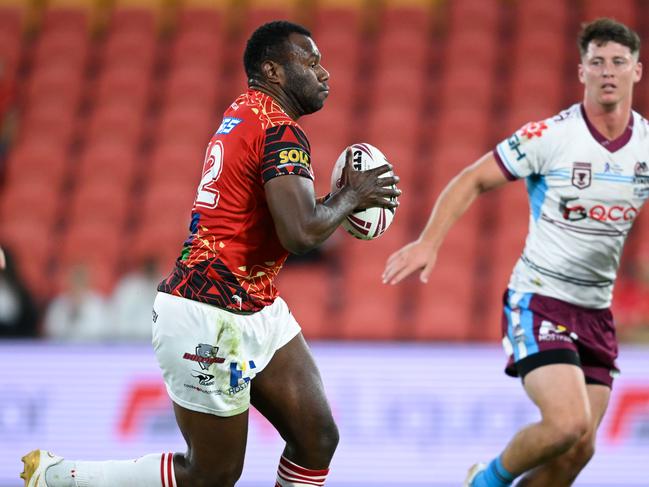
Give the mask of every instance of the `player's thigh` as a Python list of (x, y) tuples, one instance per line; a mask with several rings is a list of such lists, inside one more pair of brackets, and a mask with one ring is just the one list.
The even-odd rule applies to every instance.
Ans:
[(524, 387), (531, 400), (536, 404), (544, 418), (553, 422), (579, 420), (590, 422), (591, 416), (590, 398), (588, 394), (583, 371), (576, 365), (560, 363), (541, 366), (534, 369), (525, 375), (524, 382)]
[(275, 426), (286, 441), (299, 441), (305, 436), (311, 436), (322, 432), (336, 436), (337, 432), (329, 404), (326, 397), (322, 380), (320, 374), (310, 350), (302, 334), (300, 333), (288, 343), (276, 352), (268, 366), (254, 379), (251, 391), (251, 403)]
[(605, 385), (595, 384), (587, 384), (587, 392), (589, 399), (592, 414), (593, 426), (593, 431), (596, 431), (601, 423), (608, 407), (611, 393), (611, 389)]
[(187, 455), (176, 460), (181, 462), (181, 468), (177, 470), (177, 475), (186, 476), (185, 481), (191, 481), (197, 478), (217, 478), (225, 474), (231, 474), (235, 477), (239, 476), (243, 468), (248, 428), (248, 410), (233, 416), (225, 417), (189, 410), (174, 403), (174, 411), (179, 428), (188, 446)]

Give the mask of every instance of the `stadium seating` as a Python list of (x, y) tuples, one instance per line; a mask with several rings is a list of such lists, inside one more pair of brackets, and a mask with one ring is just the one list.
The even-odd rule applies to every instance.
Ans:
[[(330, 191), (330, 172), (341, 151), (351, 142), (366, 141), (382, 149), (396, 168), (404, 194), (392, 228), (376, 242), (358, 242), (340, 230), (324, 248), (317, 262), (289, 262), (277, 283), (309, 338), (327, 339), (498, 340), (502, 291), (523, 244), (529, 218), (524, 185), (516, 183), (485, 199), (460, 220), (445, 242), (429, 284), (423, 287), (414, 276), (398, 287), (383, 285), (379, 279), (387, 256), (418, 235), (435, 198), (452, 177), (526, 122), (543, 119), (579, 99), (582, 88), (576, 78), (574, 36), (580, 21), (608, 15), (646, 30), (639, 3), (633, 0), (544, 1), (502, 0), (347, 0), (249, 0), (243, 3), (226, 0), (131, 0), (99, 1), (51, 0), (44, 2), (0, 2), (0, 56), (5, 74), (2, 89), (14, 96), (20, 114), (17, 134), (6, 161), (0, 198), (0, 243), (12, 246), (30, 285), (45, 301), (68, 266), (82, 261), (93, 268), (99, 288), (107, 293), (124, 268), (154, 254), (169, 270), (187, 236), (189, 207), (195, 195), (207, 143), (226, 107), (247, 87), (241, 59), (247, 37), (260, 22), (281, 17), (303, 22), (312, 31), (330, 77), (331, 94), (322, 111), (299, 121), (310, 138), (318, 196)], [(628, 246), (649, 236), (649, 218), (642, 213)], [(649, 92), (644, 87), (637, 99), (640, 107), (649, 103)]]

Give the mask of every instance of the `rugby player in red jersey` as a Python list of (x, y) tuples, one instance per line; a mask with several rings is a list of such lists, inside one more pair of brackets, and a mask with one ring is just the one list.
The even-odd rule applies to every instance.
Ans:
[(222, 122), (208, 146), (201, 179), (192, 211), (190, 234), (171, 274), (160, 285), (153, 312), (153, 343), (178, 424), (188, 446), (187, 453), (150, 454), (136, 460), (101, 462), (70, 461), (38, 449), (25, 456), (25, 486), (66, 487), (164, 487), (233, 486), (243, 471), (250, 403), (272, 423), (286, 442), (275, 482), (276, 487), (324, 486), (331, 458), (338, 443), (338, 434), (315, 362), (296, 322), (272, 283), (289, 253), (304, 253), (323, 243), (353, 210), (375, 206), (394, 208), (400, 191), (393, 187), (399, 177), (386, 176), (390, 165), (363, 172), (352, 171), (349, 150), (340, 190), (325, 200), (315, 198), (309, 142), (296, 120), (321, 108), (328, 94), (328, 73), (320, 63), (320, 54), (308, 30), (291, 22), (277, 21), (260, 26), (249, 38), (243, 59), (250, 88), (227, 109)]

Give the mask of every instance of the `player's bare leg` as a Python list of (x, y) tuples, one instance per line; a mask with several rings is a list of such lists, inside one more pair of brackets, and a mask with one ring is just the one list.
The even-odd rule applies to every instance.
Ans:
[(578, 366), (566, 364), (553, 364), (537, 368), (526, 375), (524, 382), (525, 389), (529, 397), (539, 408), (542, 418), (540, 422), (530, 425), (518, 432), (502, 454), (503, 465), (508, 471), (519, 475), (569, 450), (584, 437), (590, 428), (592, 415), (583, 372)]
[(596, 434), (607, 408), (611, 391), (609, 387), (602, 385), (588, 385), (587, 389), (592, 413), (592, 421), (588, 432), (568, 451), (562, 455), (534, 469), (525, 475), (518, 483), (517, 487), (544, 487), (550, 485), (554, 487), (570, 487), (580, 472), (587, 464), (594, 454)]
[(175, 476), (177, 487), (232, 487), (242, 474), (248, 427), (248, 411), (231, 417), (222, 417), (188, 410), (174, 403), (174, 410), (178, 425), (188, 445), (188, 451), (184, 454), (174, 454)]
[(578, 443), (587, 433), (590, 427), (592, 415), (583, 372), (578, 366), (566, 364), (553, 364), (537, 368), (525, 376), (524, 386), (528, 395), (540, 410), (542, 418), (540, 422), (529, 425), (518, 432), (507, 446), (502, 454), (491, 462), (486, 469), (475, 474), (475, 479), (465, 481), (465, 485), (472, 487), (510, 486), (516, 477), (565, 453)]
[[(338, 443), (339, 435), (324, 390), (319, 372), (301, 332), (276, 353), (269, 364), (252, 382), (251, 402), (275, 427), (286, 442), (278, 473), (277, 486), (323, 485), (333, 455)], [(312, 483), (301, 483), (294, 481), (292, 474), (297, 473), (312, 477)]]

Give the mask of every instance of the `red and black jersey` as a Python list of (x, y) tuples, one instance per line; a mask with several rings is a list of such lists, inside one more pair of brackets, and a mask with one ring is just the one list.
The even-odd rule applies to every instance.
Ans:
[(271, 214), (265, 198), (264, 184), (272, 178), (287, 175), (296, 175), (313, 179), (310, 157), (310, 145), (300, 126), (288, 116), (274, 99), (258, 91), (250, 90), (237, 98), (224, 114), (223, 121), (208, 145), (201, 180), (193, 206), (189, 238), (185, 241), (182, 252), (171, 274), (158, 287), (159, 291), (214, 305), (235, 312), (255, 312), (272, 303), (278, 294), (273, 282), (288, 255), (278, 239)]

